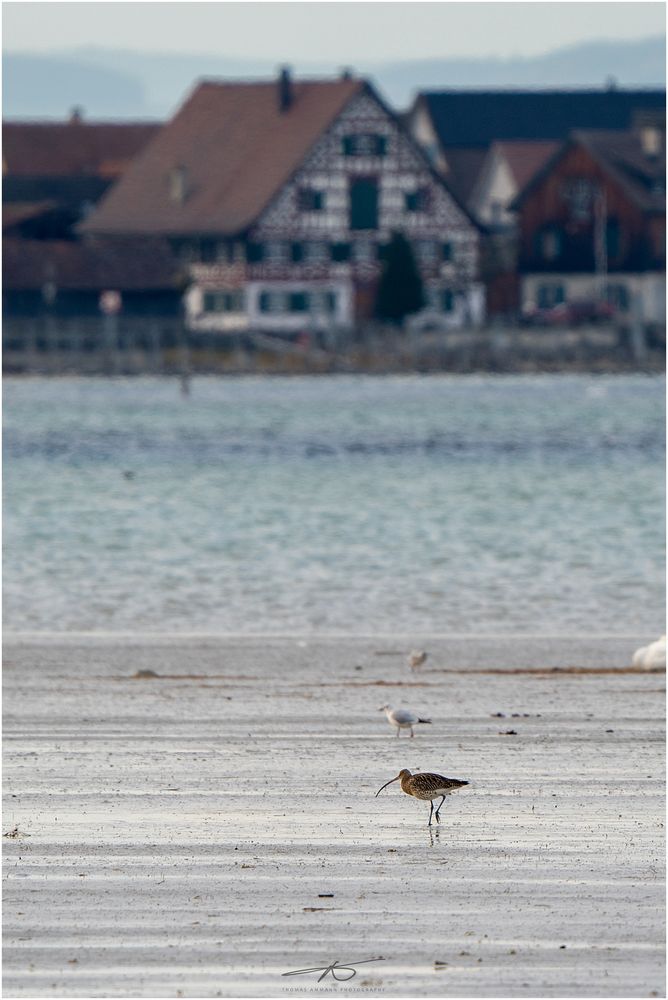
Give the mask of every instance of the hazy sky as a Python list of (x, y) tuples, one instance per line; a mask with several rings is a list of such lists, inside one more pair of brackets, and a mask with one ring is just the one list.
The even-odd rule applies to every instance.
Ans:
[(3, 47), (9, 51), (43, 51), (92, 45), (168, 52), (213, 53), (246, 57), (288, 60), (378, 61), (442, 56), (533, 55), (578, 42), (596, 39), (634, 39), (665, 33), (665, 8), (663, 2), (562, 2), (497, 3), (457, 2), (321, 2), (216, 2), (208, 3), (154, 2), (36, 3), (23, 1), (2, 3)]

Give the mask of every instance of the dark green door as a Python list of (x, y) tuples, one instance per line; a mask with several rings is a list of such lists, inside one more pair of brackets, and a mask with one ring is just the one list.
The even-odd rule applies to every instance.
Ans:
[(355, 230), (374, 230), (378, 228), (378, 184), (376, 178), (361, 178), (350, 181), (350, 229)]

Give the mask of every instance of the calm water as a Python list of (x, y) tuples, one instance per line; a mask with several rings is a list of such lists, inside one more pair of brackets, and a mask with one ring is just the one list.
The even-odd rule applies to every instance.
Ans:
[(663, 473), (664, 380), (657, 376), (406, 377), (195, 379), (190, 397), (182, 399), (177, 382), (165, 380), (5, 379), (5, 617), (8, 628), (32, 630), (127, 630), (360, 633), (375, 630), (425, 632), (646, 632), (650, 637), (663, 631)]

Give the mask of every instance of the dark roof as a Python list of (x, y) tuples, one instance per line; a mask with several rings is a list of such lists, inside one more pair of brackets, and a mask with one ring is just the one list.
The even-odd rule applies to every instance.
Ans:
[(660, 155), (648, 155), (644, 152), (640, 130), (578, 130), (573, 132), (569, 138), (532, 178), (512, 203), (512, 208), (518, 208), (560, 161), (573, 145), (583, 146), (604, 171), (621, 186), (629, 198), (644, 212), (665, 212), (666, 199), (665, 192), (666, 159), (665, 152), (665, 132), (662, 138)]
[[(333, 81), (299, 81), (291, 84), (293, 100), (287, 110), (280, 111), (277, 82), (201, 82), (171, 121), (159, 132), (81, 227), (82, 231), (109, 233), (219, 233), (236, 234), (250, 226), (303, 161), (310, 148), (355, 94), (366, 86), (361, 80), (343, 78)], [(182, 199), (170, 196), (170, 183), (178, 172), (187, 191)]]
[(417, 99), (427, 108), (441, 145), (446, 151), (450, 148), (484, 146), (500, 140), (564, 140), (572, 129), (629, 129), (637, 111), (661, 109), (665, 116), (665, 90), (610, 90), (580, 90), (565, 91), (553, 90), (533, 90), (474, 91), (452, 90), (421, 93)]
[(467, 204), (478, 180), (486, 157), (487, 151), (483, 148), (458, 148), (446, 150), (444, 155), (447, 166), (445, 177), (447, 184), (450, 189), (462, 203)]
[(178, 289), (180, 276), (178, 266), (164, 241), (154, 239), (145, 241), (116, 239), (88, 244), (62, 240), (35, 240), (4, 238), (3, 243), (3, 281), (5, 290), (40, 289), (46, 280), (53, 280), (63, 290), (95, 290), (114, 289), (129, 291), (144, 291)]
[(3, 232), (20, 224), (43, 216), (52, 212), (58, 208), (57, 203), (50, 200), (44, 200), (35, 202), (25, 202), (3, 203), (2, 208), (2, 228)]
[(111, 123), (85, 122), (76, 119), (68, 122), (3, 122), (3, 176), (44, 177), (61, 177), (81, 175), (114, 179), (124, 171), (130, 162), (162, 126), (154, 122)]

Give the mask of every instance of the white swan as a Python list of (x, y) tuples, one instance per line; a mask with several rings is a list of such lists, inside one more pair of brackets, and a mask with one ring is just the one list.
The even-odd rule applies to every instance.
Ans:
[(633, 654), (632, 665), (646, 670), (665, 669), (666, 665), (666, 635), (663, 635), (656, 641), (646, 646), (640, 648)]

